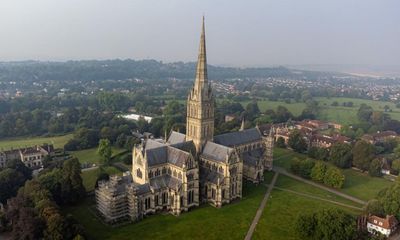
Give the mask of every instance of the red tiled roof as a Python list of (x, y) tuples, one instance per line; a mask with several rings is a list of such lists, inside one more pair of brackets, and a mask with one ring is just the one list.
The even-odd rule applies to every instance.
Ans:
[(396, 218), (392, 215), (390, 216), (386, 216), (386, 218), (381, 218), (377, 216), (370, 216), (368, 217), (368, 221), (369, 223), (382, 228), (387, 229), (391, 229), (399, 224)]

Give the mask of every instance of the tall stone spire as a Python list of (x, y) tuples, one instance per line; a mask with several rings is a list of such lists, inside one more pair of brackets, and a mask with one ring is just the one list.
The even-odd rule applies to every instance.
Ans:
[(204, 15), (203, 17), (202, 26), (196, 71), (195, 80), (193, 88), (190, 92), (188, 97), (187, 110), (186, 140), (193, 140), (194, 143), (198, 152), (201, 152), (202, 148), (206, 141), (213, 139), (214, 129), (214, 100), (211, 87), (208, 81), (207, 70), (205, 30)]
[(207, 70), (206, 48), (205, 35), (205, 30), (204, 15), (203, 17), (202, 26), (200, 42), (198, 57), (198, 59), (196, 71), (196, 84), (199, 84), (203, 82), (207, 82), (208, 81)]

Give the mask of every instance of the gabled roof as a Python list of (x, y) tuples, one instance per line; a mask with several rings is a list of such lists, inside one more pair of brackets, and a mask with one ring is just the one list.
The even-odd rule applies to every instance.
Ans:
[(386, 216), (386, 218), (381, 218), (377, 216), (370, 216), (368, 217), (368, 221), (369, 223), (382, 228), (387, 229), (391, 229), (399, 224), (397, 219), (392, 215), (390, 216)]
[(233, 148), (228, 147), (209, 141), (208, 140), (204, 147), (203, 151), (201, 155), (208, 159), (213, 160), (220, 162), (224, 162), (228, 160), (228, 158), (230, 155), (234, 150)]
[(250, 166), (257, 166), (260, 162), (260, 160), (263, 154), (263, 151), (260, 149), (254, 149), (256, 150), (247, 151), (242, 153), (242, 157), (243, 161), (244, 164)]
[(189, 158), (190, 154), (191, 153), (186, 152), (176, 148), (168, 146), (170, 147), (167, 148), (168, 156), (167, 154), (168, 159), (167, 161), (172, 164), (181, 168), (182, 168), (188, 158)]
[(249, 143), (261, 140), (262, 138), (261, 132), (256, 128), (250, 128), (252, 129), (248, 129), (241, 131), (234, 132), (218, 135), (214, 137), (214, 142), (222, 145), (231, 147)]
[(167, 163), (167, 146), (160, 146), (162, 147), (157, 147), (149, 149), (146, 150), (147, 160), (147, 162), (148, 166), (152, 166), (161, 164), (166, 163)]
[(178, 148), (151, 140), (146, 140), (145, 150), (147, 158), (147, 162), (148, 166), (153, 166), (165, 163), (170, 163), (181, 168), (182, 168), (188, 158), (189, 158), (190, 154), (189, 152), (186, 152)]
[(171, 131), (171, 133), (169, 137), (167, 142), (170, 144), (175, 144), (185, 142), (186, 136), (186, 135), (175, 131)]
[(155, 190), (160, 189), (166, 188), (175, 189), (179, 189), (182, 184), (182, 181), (169, 175), (163, 175), (161, 176), (160, 176), (153, 178), (150, 179), (150, 184)]
[(139, 185), (136, 186), (137, 190), (137, 194), (139, 195), (142, 195), (146, 193), (151, 192), (150, 184), (148, 183)]

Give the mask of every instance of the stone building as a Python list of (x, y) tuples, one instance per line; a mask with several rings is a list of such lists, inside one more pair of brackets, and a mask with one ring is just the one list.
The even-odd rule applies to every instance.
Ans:
[(188, 94), (186, 134), (172, 131), (165, 140), (144, 139), (141, 143), (133, 148), (132, 157), (132, 169), (131, 174), (121, 177), (113, 177), (108, 181), (100, 182), (95, 192), (98, 210), (107, 222), (111, 223), (128, 219), (135, 222), (148, 214), (153, 214), (160, 211), (167, 211), (176, 216), (202, 203), (208, 203), (216, 207), (220, 207), (242, 197), (243, 178), (256, 183), (263, 181), (263, 174), (265, 169), (272, 169), (272, 154), (274, 138), (273, 133), (264, 138), (258, 128), (244, 129), (240, 131), (214, 136), (214, 98), (210, 83), (208, 83), (206, 53), (204, 19), (203, 20), (202, 30), (194, 85)]
[(43, 166), (43, 161), (46, 156), (54, 153), (54, 149), (53, 145), (41, 145), (43, 146), (36, 145), (36, 146), (17, 149), (6, 150), (4, 151), (0, 151), (0, 168), (3, 168), (7, 166), (7, 162), (13, 160), (19, 160), (23, 162), (27, 167), (35, 169), (35, 168), (39, 168)]

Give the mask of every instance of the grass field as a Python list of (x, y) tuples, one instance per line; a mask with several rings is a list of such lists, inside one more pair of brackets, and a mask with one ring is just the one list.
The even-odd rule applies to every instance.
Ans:
[[(253, 236), (253, 239), (262, 239), (285, 240), (302, 240), (297, 237), (294, 231), (294, 223), (299, 213), (310, 212), (316, 211), (321, 209), (334, 208), (340, 208), (352, 214), (356, 215), (360, 213), (359, 211), (343, 207), (330, 203), (312, 199), (295, 194), (278, 190), (273, 190), (259, 222), (258, 223)], [(281, 176), (279, 176), (278, 181)]]
[(92, 200), (87, 200), (78, 205), (64, 209), (64, 213), (70, 213), (83, 224), (89, 234), (91, 239), (108, 239), (129, 240), (133, 238), (138, 239), (243, 239), (247, 231), (266, 190), (265, 185), (260, 185), (256, 186), (252, 184), (246, 183), (243, 190), (243, 197), (240, 201), (234, 202), (218, 209), (208, 205), (204, 205), (189, 212), (176, 217), (169, 214), (159, 214), (147, 217), (143, 220), (137, 223), (114, 228), (104, 225), (98, 221), (90, 211), (93, 204)]
[(57, 148), (63, 148), (63, 147), (68, 140), (72, 139), (73, 135), (71, 134), (67, 134), (67, 135), (51, 137), (31, 137), (23, 138), (9, 139), (5, 139), (0, 141), (0, 149), (5, 149), (5, 150), (13, 148), (17, 148), (29, 146), (40, 145), (45, 143), (49, 144), (53, 144)]
[[(84, 187), (85, 185), (86, 191), (90, 191), (94, 190), (95, 184), (98, 176), (101, 170), (99, 168), (88, 171), (85, 171), (81, 173), (81, 175), (83, 182)], [(121, 174), (122, 176), (122, 172), (121, 172), (116, 168), (112, 166), (107, 166), (109, 167), (103, 167), (103, 170), (110, 175)]]
[[(323, 97), (319, 97), (314, 99), (319, 102), (320, 109), (320, 113), (318, 114), (317, 118), (321, 120), (332, 121), (343, 124), (352, 124), (358, 122), (357, 116), (357, 112), (361, 104), (364, 103), (370, 106), (377, 111), (384, 111), (384, 106), (387, 105), (392, 109), (392, 112), (387, 112), (393, 119), (400, 120), (400, 109), (396, 108), (395, 104), (391, 102), (369, 100), (348, 98), (339, 97), (327, 98)], [(303, 110), (307, 106), (303, 103), (298, 103), (294, 102), (289, 104), (282, 101), (259, 100), (258, 105), (261, 111), (263, 112), (268, 109), (272, 109), (275, 110), (277, 106), (281, 105), (285, 107), (295, 116), (299, 116)], [(353, 107), (345, 107), (341, 106), (343, 102), (353, 102)], [(244, 101), (240, 103), (245, 107), (251, 101)], [(340, 105), (335, 107), (330, 105), (335, 101)]]
[(275, 185), (275, 186), (294, 191), (302, 193), (308, 194), (328, 200), (334, 201), (362, 208), (363, 206), (350, 200), (344, 198), (332, 193), (323, 190), (304, 183), (298, 181), (286, 176), (282, 175), (280, 175)]
[[(97, 148), (90, 148), (92, 149), (88, 149), (70, 152), (72, 153), (70, 154), (78, 158), (81, 163), (100, 164), (101, 162), (100, 156), (99, 156), (97, 152)], [(121, 152), (125, 151), (125, 149), (118, 148), (114, 147), (112, 147), (112, 152), (113, 156)]]
[[(342, 170), (346, 178), (343, 188), (340, 191), (361, 199), (364, 200), (369, 200), (375, 197), (379, 191), (383, 189), (392, 185), (392, 182), (383, 178), (372, 177), (367, 174), (356, 171), (352, 169)], [(274, 150), (274, 165), (277, 166), (282, 167), (289, 170), (290, 166), (290, 162), (293, 157), (297, 157), (301, 159), (307, 158), (306, 154), (300, 154), (286, 149), (276, 148)]]

